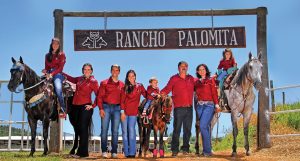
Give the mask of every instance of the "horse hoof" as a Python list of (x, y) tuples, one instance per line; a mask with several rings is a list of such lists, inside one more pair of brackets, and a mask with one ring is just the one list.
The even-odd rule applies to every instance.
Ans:
[(236, 157), (237, 155), (237, 153), (236, 152), (232, 152), (231, 158), (232, 157)]
[(69, 153), (70, 155), (74, 155), (75, 154), (75, 150), (72, 149)]
[(247, 156), (250, 156), (251, 154), (250, 150), (249, 152), (248, 150), (246, 153)]
[(33, 153), (31, 153), (27, 156), (29, 157), (33, 157)]
[(42, 155), (42, 157), (44, 157), (48, 155), (47, 152), (44, 152)]

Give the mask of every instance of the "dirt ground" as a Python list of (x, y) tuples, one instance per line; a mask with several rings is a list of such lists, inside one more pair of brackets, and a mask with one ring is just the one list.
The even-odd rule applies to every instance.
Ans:
[[(300, 137), (288, 137), (284, 138), (273, 138), (272, 141), (273, 146), (271, 148), (260, 150), (256, 150), (252, 147), (252, 152), (250, 156), (246, 156), (243, 148), (238, 149), (238, 153), (237, 157), (231, 157), (231, 150), (222, 151), (214, 152), (213, 156), (208, 158), (206, 157), (201, 157), (194, 155), (196, 154), (191, 154), (184, 156), (180, 153), (176, 158), (171, 157), (171, 154), (167, 154), (164, 158), (153, 159), (150, 153), (146, 158), (142, 158), (128, 159), (121, 155), (119, 155), (119, 160), (124, 160), (128, 161), (132, 160), (137, 161), (153, 160), (162, 161), (181, 161), (188, 160), (186, 161), (201, 160), (222, 161), (231, 160), (244, 161), (242, 160), (257, 161), (300, 161)], [(63, 160), (68, 160), (72, 161), (81, 160), (79, 161), (85, 160), (89, 161), (94, 160), (114, 160), (112, 159), (102, 159), (99, 153), (93, 153), (87, 158), (77, 159), (71, 158), (66, 155)]]

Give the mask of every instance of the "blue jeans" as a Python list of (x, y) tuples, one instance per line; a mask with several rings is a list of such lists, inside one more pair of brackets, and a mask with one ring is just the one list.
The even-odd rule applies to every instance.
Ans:
[(147, 100), (144, 106), (144, 110), (147, 110), (150, 106), (152, 102), (152, 100)]
[(111, 129), (112, 141), (111, 139), (112, 145), (112, 149), (111, 153), (117, 153), (118, 141), (118, 133), (120, 121), (120, 107), (119, 105), (115, 105), (105, 104), (104, 102), (103, 106), (105, 114), (105, 118), (101, 118), (101, 146), (102, 152), (107, 152), (107, 137), (109, 125), (110, 121), (111, 123)]
[(214, 115), (214, 104), (205, 104), (201, 105), (197, 104), (197, 110), (196, 108), (199, 117), (200, 123), (200, 130), (202, 138), (203, 146), (203, 153), (206, 154), (211, 154), (211, 121)]
[(126, 157), (132, 155), (132, 156), (136, 154), (136, 131), (135, 126), (137, 121), (137, 117), (135, 116), (126, 116), (126, 118), (125, 120), (121, 122), (122, 130), (123, 146), (124, 150), (124, 154)]
[(222, 89), (223, 87), (224, 81), (227, 75), (228, 75), (227, 72), (228, 71), (222, 71), (217, 78), (217, 79), (219, 82), (219, 88)]
[(193, 117), (193, 108), (191, 107), (176, 107), (178, 108), (174, 108), (174, 113), (173, 132), (171, 146), (171, 151), (174, 153), (178, 153), (179, 151), (179, 141), (181, 130), (182, 127), (183, 129), (183, 144), (181, 148), (181, 150), (185, 152), (189, 152), (190, 151), (189, 148), (190, 147), (189, 142), (191, 134), (192, 123)]
[(60, 73), (59, 73), (54, 76), (53, 77), (53, 81), (55, 89), (55, 92), (57, 96), (62, 109), (65, 111), (66, 110), (65, 106), (66, 108), (65, 103), (63, 98), (62, 85), (62, 84), (64, 80), (64, 76)]

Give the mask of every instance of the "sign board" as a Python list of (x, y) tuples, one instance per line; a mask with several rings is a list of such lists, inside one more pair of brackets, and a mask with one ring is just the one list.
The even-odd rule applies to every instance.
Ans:
[(167, 49), (185, 49), (208, 48), (246, 48), (246, 40), (245, 27), (223, 27), (221, 28), (186, 28), (164, 29), (139, 29), (117, 30), (74, 30), (74, 45), (75, 51), (90, 51), (113, 50), (144, 50)]

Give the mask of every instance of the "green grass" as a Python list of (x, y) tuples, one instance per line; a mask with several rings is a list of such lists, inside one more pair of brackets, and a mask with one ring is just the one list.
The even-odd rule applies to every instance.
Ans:
[[(212, 144), (213, 144), (213, 150), (216, 151), (220, 151), (224, 150), (231, 149), (233, 142), (233, 137), (232, 132), (230, 132), (222, 138), (220, 140), (216, 145), (214, 141)], [(256, 134), (256, 126), (253, 125), (249, 125), (249, 130), (248, 135), (250, 148), (255, 142)], [(239, 132), (237, 138), (237, 147), (244, 147), (244, 137), (243, 128), (239, 128)]]
[[(297, 130), (298, 131), (300, 131), (300, 112), (296, 112), (294, 113), (278, 114), (274, 115), (273, 120), (274, 121), (277, 123), (279, 123), (288, 126)], [(300, 102), (295, 102), (297, 103), (281, 105), (277, 105), (276, 110), (277, 111), (290, 110), (299, 109), (300, 107)]]
[(63, 157), (60, 155), (49, 155), (45, 157), (42, 156), (42, 152), (36, 152), (34, 153), (34, 157), (28, 157), (28, 156), (30, 152), (0, 152), (0, 160), (3, 161), (21, 161), (19, 160), (26, 161), (59, 161), (63, 160)]

